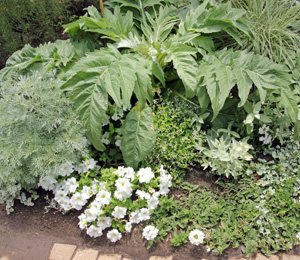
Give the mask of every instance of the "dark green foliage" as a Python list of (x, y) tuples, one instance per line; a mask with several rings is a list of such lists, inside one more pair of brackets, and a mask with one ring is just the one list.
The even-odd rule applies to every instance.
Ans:
[(68, 0), (64, 1), (56, 0), (20, 0), (1, 0), (0, 9), (0, 68), (3, 66), (10, 54), (21, 48), (28, 43), (34, 46), (37, 46), (41, 43), (52, 41), (62, 36), (62, 29), (61, 24), (69, 21), (74, 13), (81, 13), (82, 8), (91, 4), (98, 3), (96, 0), (81, 1)]

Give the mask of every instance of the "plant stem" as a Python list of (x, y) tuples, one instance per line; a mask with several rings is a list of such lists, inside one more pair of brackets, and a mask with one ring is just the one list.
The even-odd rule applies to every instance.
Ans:
[(103, 5), (103, 1), (101, 0), (99, 0), (100, 6), (100, 10), (103, 15), (104, 12)]
[(187, 102), (199, 108), (200, 108), (200, 106), (190, 100), (186, 98), (181, 94), (175, 90), (173, 89), (170, 90), (179, 97), (181, 98)]

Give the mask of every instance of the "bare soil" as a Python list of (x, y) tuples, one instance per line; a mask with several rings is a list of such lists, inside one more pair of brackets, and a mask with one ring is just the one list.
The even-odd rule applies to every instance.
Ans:
[[(238, 259), (242, 257), (240, 249), (231, 249), (227, 250), (221, 255), (211, 252), (207, 254), (205, 246), (194, 246), (189, 243), (179, 247), (172, 247), (168, 238), (164, 241), (155, 243), (149, 250), (146, 249), (147, 245), (147, 241), (143, 239), (140, 229), (140, 225), (134, 227), (132, 233), (123, 235), (122, 239), (116, 243), (112, 243), (106, 238), (106, 234), (99, 238), (91, 238), (83, 231), (82, 233), (78, 225), (78, 216), (82, 212), (72, 211), (65, 215), (56, 210), (51, 209), (47, 214), (44, 207), (48, 205), (44, 197), (45, 194), (41, 191), (41, 198), (36, 201), (33, 207), (24, 206), (23, 204), (17, 203), (15, 207), (15, 211), (9, 215), (6, 214), (5, 205), (0, 205), (0, 257), (10, 253), (12, 260), (44, 260), (48, 259), (49, 253), (54, 243), (64, 243), (76, 245), (83, 248), (93, 248), (98, 250), (102, 253), (118, 253), (134, 260), (147, 260), (151, 256), (164, 256), (173, 255), (175, 260), (191, 260), (204, 258), (214, 260)], [(212, 190), (217, 188), (213, 179), (199, 168), (193, 168), (187, 175), (186, 180), (193, 184), (201, 186), (206, 185)], [(294, 250), (296, 254), (300, 251), (297, 247)]]

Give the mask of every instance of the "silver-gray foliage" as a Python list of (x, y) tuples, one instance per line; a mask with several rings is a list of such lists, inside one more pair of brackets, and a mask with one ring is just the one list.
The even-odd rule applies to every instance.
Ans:
[(58, 174), (58, 169), (61, 164), (66, 162), (75, 163), (88, 154), (87, 141), (82, 125), (73, 111), (72, 104), (58, 86), (60, 85), (53, 72), (50, 72), (43, 76), (36, 72), (31, 76), (20, 76), (0, 83), (0, 145), (1, 149), (0, 158), (0, 203), (6, 203), (8, 213), (13, 210), (12, 208), (15, 199), (19, 199), (25, 203), (23, 190), (28, 192), (32, 191), (36, 188), (40, 177), (47, 175), (54, 176)]

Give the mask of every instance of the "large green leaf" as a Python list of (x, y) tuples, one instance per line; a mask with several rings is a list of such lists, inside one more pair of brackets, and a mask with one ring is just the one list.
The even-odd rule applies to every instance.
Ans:
[(123, 103), (129, 109), (131, 96), (135, 93), (138, 100), (145, 106), (147, 100), (152, 101), (152, 90), (150, 74), (151, 74), (149, 62), (138, 56), (133, 54), (127, 54), (123, 55), (114, 47), (111, 44), (108, 48), (104, 48), (99, 51), (95, 51), (82, 58), (68, 73), (69, 77), (66, 82), (62, 85), (62, 90), (71, 91), (70, 97), (74, 102), (75, 108), (83, 124), (88, 131), (90, 140), (98, 150), (103, 150), (104, 147), (100, 140), (102, 127), (102, 122), (107, 120), (105, 113), (109, 103), (114, 102), (118, 107), (122, 107)]
[(295, 97), (293, 93), (289, 91), (290, 77), (288, 72), (285, 66), (279, 65), (264, 57), (243, 51), (236, 51), (224, 49), (223, 50), (208, 54), (204, 56), (200, 63), (199, 70), (200, 83), (197, 92), (198, 98), (201, 104), (208, 104), (204, 101), (205, 93), (202, 88), (206, 88), (214, 114), (213, 119), (217, 116), (220, 110), (221, 110), (230, 94), (231, 89), (236, 85), (238, 90), (238, 95), (240, 99), (239, 106), (243, 106), (246, 102), (249, 96), (251, 88), (258, 90), (259, 96), (262, 103), (267, 99), (267, 95), (279, 90), (279, 88), (283, 90), (279, 93), (285, 101), (284, 102), (290, 116), (294, 123), (297, 112), (295, 105), (292, 101)]
[(176, 18), (178, 13), (178, 11), (175, 7), (169, 6), (162, 7), (162, 5), (159, 9), (159, 11), (157, 15), (156, 13), (154, 18), (147, 12), (145, 13), (146, 17), (144, 17), (141, 26), (143, 33), (148, 41), (155, 44), (159, 44), (165, 41), (169, 35), (175, 25), (178, 21)]
[(197, 32), (203, 34), (210, 34), (219, 32), (223, 31), (227, 33), (231, 36), (241, 45), (241, 41), (237, 32), (240, 31), (250, 36), (250, 31), (246, 24), (241, 19), (245, 12), (244, 10), (233, 8), (232, 7), (230, 2), (216, 5), (212, 6), (209, 4), (210, 0), (206, 0), (200, 5), (196, 8), (191, 8), (187, 14), (184, 20), (179, 27), (179, 33), (183, 35), (189, 32)]
[(252, 87), (252, 82), (250, 78), (249, 77), (240, 66), (234, 66), (233, 70), (234, 76), (235, 77), (237, 81), (237, 85), (239, 86), (238, 90), (239, 90), (238, 94), (240, 99), (239, 107), (243, 106), (247, 100), (248, 99), (249, 93)]
[(156, 133), (154, 129), (154, 123), (151, 108), (147, 107), (141, 110), (141, 107), (138, 103), (127, 116), (123, 128), (123, 137), (120, 146), (124, 160), (127, 165), (132, 167), (137, 168), (139, 162), (143, 160), (149, 152), (153, 149), (155, 142), (156, 137)]
[(87, 14), (81, 17), (76, 21), (66, 25), (64, 25), (65, 33), (69, 33), (71, 37), (76, 38), (82, 35), (89, 37), (86, 33), (97, 33), (103, 35), (104, 38), (108, 38), (115, 41), (119, 41), (122, 37), (128, 36), (129, 32), (133, 29), (133, 17), (132, 12), (128, 11), (124, 16), (120, 11), (120, 6), (115, 6), (113, 14), (109, 9), (105, 10), (104, 14), (100, 14), (98, 10), (93, 6), (87, 7)]
[(180, 79), (182, 80), (185, 87), (186, 93), (186, 97), (190, 98), (194, 96), (197, 87), (198, 81), (197, 70), (198, 72), (198, 64), (193, 56), (196, 54), (197, 50), (191, 47), (184, 44), (179, 44), (171, 43), (171, 45), (166, 51), (167, 55), (164, 62), (168, 62), (172, 61)]
[[(2, 80), (10, 75), (14, 72), (18, 72), (20, 74), (26, 72), (30, 70), (38, 70), (42, 73), (45, 73), (53, 68), (57, 68), (59, 72), (65, 68), (66, 68), (68, 64), (78, 60), (79, 56), (84, 54), (83, 51), (89, 51), (86, 45), (86, 41), (76, 42), (76, 49), (73, 43), (69, 40), (58, 40), (53, 43), (48, 43), (40, 46), (36, 48), (31, 47), (30, 45), (26, 45), (23, 49), (16, 52), (9, 58), (6, 64), (6, 67), (0, 71), (0, 80)], [(79, 48), (81, 51), (80, 55), (77, 54), (77, 49), (79, 53)]]
[(280, 102), (283, 106), (287, 108), (288, 112), (290, 117), (294, 123), (297, 122), (298, 118), (299, 110), (298, 105), (299, 99), (298, 97), (298, 101), (295, 97), (294, 93), (288, 88), (283, 87), (279, 89), (281, 98), (280, 101)]
[(36, 54), (36, 50), (29, 45), (25, 45), (25, 47), (21, 50), (17, 51), (14, 53), (12, 55), (7, 61), (6, 63), (6, 67), (1, 70), (0, 71), (0, 81), (4, 80), (8, 75), (14, 72), (18, 71), (27, 67), (31, 64), (34, 59), (35, 61)]
[(94, 72), (93, 73), (79, 72), (72, 78), (82, 83), (76, 85), (71, 93), (70, 99), (74, 100), (74, 105), (77, 112), (84, 126), (87, 130), (88, 137), (96, 149), (103, 151), (105, 147), (100, 140), (101, 133), (102, 127), (102, 122), (106, 120), (106, 116), (105, 111), (108, 107), (107, 92), (103, 85), (100, 81), (99, 74)]

